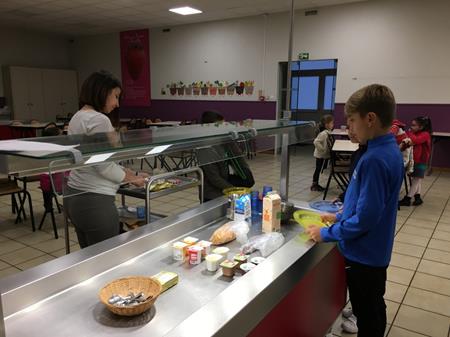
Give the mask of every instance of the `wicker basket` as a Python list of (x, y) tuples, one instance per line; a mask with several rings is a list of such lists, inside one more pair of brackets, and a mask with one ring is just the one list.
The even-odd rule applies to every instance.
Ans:
[[(139, 276), (129, 276), (131, 277), (120, 278), (109, 283), (102, 288), (99, 293), (100, 300), (110, 311), (118, 315), (125, 316), (133, 316), (138, 315), (150, 309), (161, 292), (162, 288), (159, 282), (149, 277)], [(122, 296), (126, 296), (131, 292), (135, 293), (143, 292), (146, 297), (152, 296), (145, 301), (137, 305), (128, 307), (120, 307), (108, 303), (109, 298), (114, 294)]]

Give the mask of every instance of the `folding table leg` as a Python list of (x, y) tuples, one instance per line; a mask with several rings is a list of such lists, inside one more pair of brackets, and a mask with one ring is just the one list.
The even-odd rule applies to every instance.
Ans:
[[(35, 231), (35, 227), (34, 214), (32, 205), (32, 201), (30, 193), (28, 191), (24, 191), (25, 197), (26, 198), (28, 198), (28, 202), (30, 211), (30, 215), (32, 226), (33, 233)], [(25, 198), (24, 201), (25, 203)], [(25, 215), (25, 212), (24, 213)]]

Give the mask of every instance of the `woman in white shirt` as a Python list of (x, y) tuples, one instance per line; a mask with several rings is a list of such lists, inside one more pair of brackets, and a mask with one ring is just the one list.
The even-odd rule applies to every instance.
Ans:
[[(120, 231), (119, 222), (119, 217), (115, 203), (115, 197), (120, 184), (129, 182), (137, 186), (144, 186), (147, 175), (143, 174), (136, 175), (134, 172), (115, 163), (109, 162), (71, 171), (68, 182), (67, 192), (64, 202), (69, 218), (75, 227), (80, 247), (83, 248), (112, 237), (118, 235)], [(119, 100), (121, 93), (121, 83), (108, 72), (100, 71), (89, 76), (82, 85), (79, 101), (80, 110), (71, 118), (68, 128), (68, 135), (81, 134), (89, 136), (98, 133), (111, 133), (115, 132), (110, 120), (106, 115), (119, 106)]]

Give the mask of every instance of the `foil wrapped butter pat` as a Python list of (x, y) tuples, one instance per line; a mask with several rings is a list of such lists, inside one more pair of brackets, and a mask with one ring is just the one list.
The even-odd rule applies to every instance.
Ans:
[(151, 277), (154, 279), (158, 281), (162, 286), (162, 292), (166, 291), (167, 290), (178, 283), (179, 279), (178, 275), (176, 273), (170, 272), (162, 271), (157, 274)]

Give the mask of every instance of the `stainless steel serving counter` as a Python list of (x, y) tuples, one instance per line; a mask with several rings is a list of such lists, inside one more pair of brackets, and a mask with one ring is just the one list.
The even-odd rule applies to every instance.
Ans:
[[(124, 336), (209, 336), (213, 335), (228, 336), (246, 336), (259, 323), (324, 256), (334, 249), (334, 245), (315, 245), (309, 242), (302, 242), (299, 237), (302, 228), (292, 223), (281, 227), (286, 240), (285, 244), (251, 272), (233, 279), (223, 276), (220, 270), (214, 273), (206, 271), (205, 262), (195, 266), (173, 260), (171, 243), (188, 235), (208, 240), (214, 230), (227, 221), (224, 217), (226, 199), (216, 199), (179, 215), (166, 218), (120, 236), (0, 281), (6, 336)], [(98, 291), (103, 285), (116, 278), (132, 275), (153, 275), (161, 271), (173, 271), (179, 275), (179, 283), (161, 295), (151, 310), (137, 317), (120, 317), (112, 314), (98, 301)], [(234, 241), (227, 245), (230, 249), (230, 258), (239, 251), (240, 244)], [(250, 236), (259, 234), (261, 227), (259, 221), (251, 225)], [(258, 251), (251, 256), (259, 255)]]

